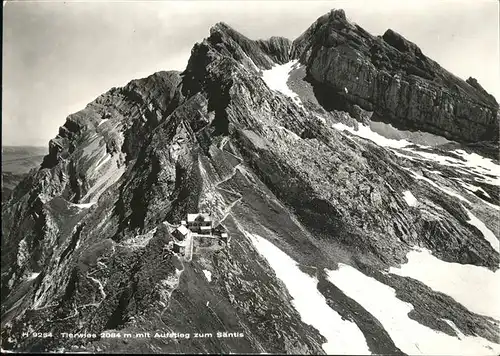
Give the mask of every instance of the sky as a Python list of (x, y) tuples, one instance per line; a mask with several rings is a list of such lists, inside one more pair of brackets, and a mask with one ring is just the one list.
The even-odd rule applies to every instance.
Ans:
[(461, 78), (475, 77), (481, 85), (500, 101), (499, 5), (497, 0), (391, 0), (295, 1), (188, 1), (20, 1), (4, 1), (3, 15), (2, 122), (2, 145), (48, 146), (48, 141), (55, 136), (69, 114), (79, 111), (101, 94), (113, 87), (123, 86), (132, 79), (144, 77), (161, 70), (184, 70), (193, 45), (208, 36), (210, 27), (221, 20), (252, 39), (267, 38), (274, 35), (295, 39), (319, 17), (333, 8), (343, 8), (348, 18), (375, 35), (382, 35), (389, 27), (419, 45), (424, 53)]

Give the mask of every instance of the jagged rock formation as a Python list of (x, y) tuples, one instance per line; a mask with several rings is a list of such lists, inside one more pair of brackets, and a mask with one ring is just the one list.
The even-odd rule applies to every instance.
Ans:
[[(314, 26), (293, 43), (283, 38), (252, 41), (223, 23), (213, 26), (207, 39), (195, 45), (185, 72), (161, 72), (105, 93), (79, 112), (70, 116), (51, 144), (41, 168), (22, 181), (2, 210), (2, 349), (41, 351), (70, 350), (167, 353), (202, 352), (336, 353), (413, 354), (415, 342), (425, 349), (449, 346), (458, 351), (467, 342), (471, 350), (494, 354), (498, 348), (498, 322), (488, 309), (424, 278), (405, 274), (416, 246), (432, 253), (429, 261), (454, 270), (462, 265), (489, 278), (498, 269), (498, 163), (487, 160), (470, 169), (472, 149), (451, 142), (449, 148), (412, 145), (393, 140), (380, 145), (358, 137), (367, 130), (368, 116), (359, 124), (345, 112), (324, 103), (337, 80), (351, 92), (358, 87), (347, 78), (336, 78), (336, 68), (319, 75), (321, 58), (343, 61), (318, 45), (320, 40), (338, 40), (345, 18), (339, 11), (320, 18)], [(231, 245), (215, 252), (195, 252), (189, 262), (163, 249), (170, 239), (168, 227), (182, 220), (188, 212), (209, 211), (231, 234)], [(354, 271), (379, 287), (364, 292), (378, 302), (390, 297), (412, 310), (389, 308), (403, 322), (441, 340), (429, 346), (409, 330), (409, 343), (398, 332), (402, 326), (386, 322), (382, 313), (342, 283), (343, 271)], [(277, 79), (299, 78), (289, 87), (301, 87), (299, 98), (269, 80), (268, 74), (300, 57), (306, 68), (295, 62), (292, 73), (307, 73), (315, 82), (305, 82), (300, 75)], [(433, 125), (414, 116), (412, 126), (450, 137), (464, 131), (457, 120)], [(390, 32), (385, 36), (393, 45), (419, 56), (419, 48)], [(344, 97), (364, 115), (368, 99), (355, 94)], [(372, 38), (358, 27), (348, 27), (352, 38)], [(22, 337), (24, 332), (50, 332), (57, 337)], [(160, 336), (169, 332), (190, 333), (190, 339)], [(69, 332), (88, 335), (74, 338), (59, 336)], [(366, 283), (352, 279), (350, 285), (361, 289)], [(217, 331), (235, 333), (232, 337), (217, 336)], [(194, 337), (195, 333), (213, 333), (212, 337)], [(378, 288), (391, 291), (383, 296), (376, 295)], [(395, 58), (385, 65), (402, 66)], [(345, 124), (354, 122), (360, 130), (355, 131)], [(292, 283), (297, 279), (306, 283), (298, 288)], [(352, 64), (345, 58), (344, 70)]]
[(387, 30), (382, 37), (374, 37), (357, 25), (348, 21), (343, 10), (335, 10), (318, 19), (304, 34), (294, 41), (292, 57), (300, 58), (301, 62), (307, 65), (307, 71), (311, 79), (327, 92), (326, 100), (333, 100), (345, 105), (355, 104), (369, 111), (373, 111), (379, 120), (395, 124), (400, 127), (431, 132), (457, 141), (498, 141), (499, 129), (498, 102), (473, 80), (463, 81), (447, 71), (423, 54), (419, 47), (391, 29)]

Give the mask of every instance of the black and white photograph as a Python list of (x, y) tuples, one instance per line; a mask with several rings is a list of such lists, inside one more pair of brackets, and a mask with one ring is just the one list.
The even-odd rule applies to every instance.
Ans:
[(163, 1), (101, 0), (6, 0), (2, 9), (2, 156), (1, 315), (0, 353), (5, 354), (195, 354), (499, 356), (500, 352), (500, 6), (498, 0), (334, 0), (330, 1), (180, 0)]

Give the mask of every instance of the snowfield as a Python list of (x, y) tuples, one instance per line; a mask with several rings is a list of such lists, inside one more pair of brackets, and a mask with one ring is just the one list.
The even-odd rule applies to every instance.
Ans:
[(394, 148), (402, 148), (406, 146), (413, 144), (406, 140), (400, 140), (390, 139), (383, 136), (373, 131), (368, 125), (358, 124), (358, 129), (357, 131), (353, 128), (342, 123), (336, 123), (331, 126), (340, 131), (347, 131), (356, 136), (358, 136), (369, 140), (380, 146)]
[[(409, 355), (497, 355), (500, 351), (500, 345), (492, 343), (480, 337), (465, 336), (461, 334), (454, 337), (427, 327), (410, 318), (408, 314), (414, 309), (412, 305), (397, 298), (394, 289), (372, 278), (365, 275), (354, 268), (344, 264), (339, 264), (339, 269), (334, 271), (326, 270), (328, 280), (342, 290), (345, 294), (359, 303), (369, 312), (378, 319), (398, 348)], [(430, 268), (425, 272), (429, 276), (433, 274), (434, 270)], [(424, 269), (422, 264), (418, 264), (418, 269)]]
[(432, 255), (428, 249), (415, 248), (407, 254), (408, 262), (398, 268), (391, 267), (389, 273), (412, 278), (418, 280), (434, 290), (450, 296), (472, 312), (483, 315), (489, 316), (500, 321), (500, 270), (494, 272), (484, 267), (447, 262), (443, 261)]
[[(500, 185), (500, 166), (488, 158), (483, 157), (475, 153), (468, 153), (460, 149), (449, 151), (452, 153), (459, 156), (459, 158), (418, 150), (430, 147), (413, 143), (404, 139), (402, 140), (390, 139), (374, 131), (368, 125), (358, 124), (358, 130), (355, 129), (342, 123), (336, 123), (331, 126), (340, 131), (347, 131), (356, 136), (367, 139), (380, 146), (395, 149), (412, 153), (421, 157), (412, 157), (394, 150), (392, 151), (399, 156), (407, 158), (411, 160), (420, 160), (436, 162), (444, 166), (453, 167), (475, 175), (475, 180), (479, 182), (483, 182), (495, 185)], [(416, 147), (405, 147), (413, 144)]]
[(483, 175), (487, 174), (495, 176), (495, 178), (485, 178), (484, 180), (489, 183), (495, 185), (500, 185), (500, 165), (494, 163), (491, 159), (483, 157), (475, 153), (470, 154), (462, 150), (455, 150), (454, 153), (459, 154), (466, 161), (465, 165), (471, 168), (478, 173)]
[(272, 90), (278, 91), (287, 96), (291, 98), (295, 103), (301, 107), (303, 107), (302, 103), (298, 95), (289, 88), (287, 84), (289, 78), (289, 74), (292, 70), (294, 66), (298, 63), (298, 60), (294, 60), (281, 65), (276, 65), (271, 69), (262, 71), (262, 78), (268, 87)]
[[(463, 186), (464, 188), (473, 193), (481, 192), (484, 195), (488, 198), (492, 198), (491, 197), (483, 188), (469, 184), (461, 180), (458, 180), (459, 184)], [(499, 208), (497, 205), (496, 208)]]
[(422, 180), (428, 183), (435, 188), (439, 190), (452, 197), (456, 198), (461, 201), (463, 201), (471, 205), (473, 205), (471, 202), (459, 194), (447, 188), (442, 187), (437, 184), (433, 181), (419, 174), (414, 172), (408, 168), (404, 167), (401, 167), (411, 173), (416, 180)]
[(475, 179), (476, 181), (488, 183), (494, 185), (500, 185), (500, 166), (496, 164), (490, 159), (485, 158), (474, 153), (470, 154), (462, 150), (455, 150), (450, 152), (460, 156), (463, 160), (444, 155), (416, 150), (416, 149), (407, 148), (406, 151), (419, 155), (428, 161), (433, 161), (445, 166), (453, 167), (475, 175)]
[[(469, 218), (468, 223), (476, 227), (480, 230), (484, 237), (497, 252), (500, 252), (500, 242), (493, 232), (480, 220), (468, 209), (462, 205), (462, 206), (466, 211)], [(416, 173), (407, 168), (402, 168), (406, 170), (412, 173), (412, 174), (416, 179), (425, 181), (434, 187), (451, 196), (461, 201), (466, 202), (471, 205), (473, 205), (471, 202), (459, 194), (449, 189), (440, 186), (431, 180)]]
[(329, 307), (324, 297), (317, 289), (317, 279), (310, 276), (300, 270), (296, 262), (273, 244), (260, 236), (244, 232), (260, 254), (265, 258), (279, 279), (283, 282), (293, 299), (292, 304), (300, 315), (303, 322), (316, 328), (328, 341), (321, 346), (327, 354), (355, 354), (362, 355), (371, 354), (363, 334), (355, 323), (342, 319), (338, 313)]

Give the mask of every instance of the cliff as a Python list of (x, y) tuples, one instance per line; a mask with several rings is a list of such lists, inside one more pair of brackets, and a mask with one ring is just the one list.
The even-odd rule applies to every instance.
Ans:
[(382, 37), (372, 36), (361, 27), (348, 21), (343, 10), (334, 10), (321, 17), (293, 43), (292, 57), (300, 58), (301, 63), (307, 65), (307, 72), (311, 81), (316, 85), (324, 87), (332, 101), (348, 106), (357, 105), (364, 109), (374, 113), (373, 119), (393, 124), (404, 129), (421, 130), (440, 135), (452, 140), (468, 142), (483, 141), (499, 141), (499, 106), (495, 99), (489, 94), (475, 81), (465, 81), (448, 72), (437, 63), (424, 55), (418, 46), (392, 30), (387, 30)]

